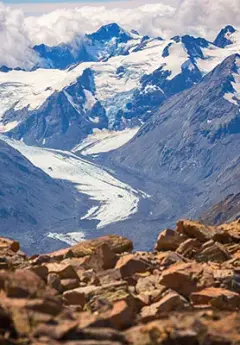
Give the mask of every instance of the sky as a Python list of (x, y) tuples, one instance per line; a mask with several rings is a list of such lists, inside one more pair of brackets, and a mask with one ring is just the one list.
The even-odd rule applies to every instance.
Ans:
[(66, 2), (54, 0), (49, 1), (27, 0), (6, 0), (0, 4), (0, 64), (6, 64), (12, 67), (18, 66), (27, 68), (33, 64), (35, 58), (30, 47), (43, 43), (52, 46), (62, 43), (72, 43), (86, 33), (95, 32), (101, 25), (116, 22), (127, 30), (136, 29), (141, 35), (158, 36), (169, 38), (175, 35), (189, 34), (204, 37), (210, 40), (214, 39), (220, 29), (226, 25), (230, 24), (238, 28), (240, 21), (240, 0), (152, 0), (148, 2), (144, 0), (93, 1), (87, 0)]

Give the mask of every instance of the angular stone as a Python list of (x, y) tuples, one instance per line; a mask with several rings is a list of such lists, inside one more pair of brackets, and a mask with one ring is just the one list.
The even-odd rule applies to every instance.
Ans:
[(45, 266), (48, 268), (48, 272), (51, 273), (58, 274), (61, 279), (78, 279), (78, 276), (75, 270), (72, 265), (63, 263), (50, 263)]
[(129, 305), (126, 301), (122, 300), (115, 303), (114, 304), (112, 309), (103, 316), (104, 320), (112, 327), (116, 329), (121, 330), (131, 326), (134, 321), (134, 316), (135, 316), (133, 307)]
[(172, 266), (163, 272), (160, 280), (160, 284), (166, 286), (166, 287), (176, 291), (183, 296), (188, 297), (191, 293), (202, 289), (205, 287), (211, 287), (214, 283), (213, 272), (209, 267), (204, 264), (190, 263), (186, 263), (182, 264), (177, 264)]
[(198, 222), (187, 220), (182, 220), (177, 223), (177, 232), (191, 238), (195, 238), (204, 243), (212, 239), (216, 232), (214, 227), (206, 226)]
[(188, 239), (182, 243), (180, 245), (177, 249), (177, 253), (181, 254), (183, 257), (188, 258), (190, 259), (194, 257), (196, 253), (198, 253), (201, 248), (201, 241), (200, 243), (197, 239), (191, 238)]
[(151, 266), (146, 262), (140, 258), (139, 258), (133, 254), (129, 254), (129, 255), (122, 256), (118, 261), (115, 267), (115, 268), (120, 270), (121, 276), (124, 278), (132, 277), (135, 273), (145, 272), (149, 270), (150, 270)]
[(20, 247), (19, 242), (9, 239), (1, 237), (0, 238), (0, 251), (4, 249), (4, 250), (6, 249), (10, 250), (15, 253), (19, 251)]
[(160, 301), (149, 306), (143, 308), (141, 314), (142, 318), (155, 317), (156, 317), (161, 313), (165, 313), (176, 310), (183, 310), (186, 305), (188, 304), (186, 300), (182, 296), (177, 293), (172, 291), (172, 292), (167, 293)]
[(110, 269), (114, 267), (117, 261), (117, 257), (115, 253), (111, 250), (110, 246), (106, 243), (103, 243), (97, 247), (94, 253), (90, 256), (88, 261), (87, 262), (87, 267), (92, 268), (96, 271), (98, 271)]
[(109, 235), (107, 236), (101, 237), (97, 239), (85, 241), (73, 246), (73, 247), (58, 251), (50, 254), (51, 257), (55, 257), (59, 256), (62, 257), (70, 250), (72, 251), (75, 257), (82, 257), (87, 256), (93, 254), (97, 247), (98, 247), (104, 243), (106, 243), (115, 254), (118, 254), (126, 252), (132, 251), (133, 247), (133, 243), (129, 240), (123, 237), (115, 235)]
[(235, 310), (240, 308), (240, 296), (239, 294), (226, 289), (210, 287), (197, 292), (191, 294), (191, 302), (195, 305), (213, 305), (218, 308), (221, 309), (231, 310)]
[(186, 238), (183, 236), (182, 236), (177, 232), (170, 229), (167, 229), (165, 230), (159, 234), (155, 248), (155, 250), (162, 251), (166, 251), (170, 250), (171, 251), (175, 251), (179, 246)]
[(205, 243), (205, 244), (199, 252), (195, 255), (195, 259), (199, 262), (209, 262), (207, 261), (217, 262), (221, 263), (230, 259), (231, 257), (229, 253), (225, 249), (222, 244), (215, 242), (211, 240), (211, 241)]
[(5, 285), (4, 287), (6, 294), (8, 297), (17, 298), (24, 298), (28, 297), (32, 298), (41, 297), (45, 294), (45, 284), (43, 280), (37, 275), (29, 270), (16, 270), (15, 272), (9, 275), (5, 281)]
[(65, 291), (72, 290), (79, 287), (79, 280), (73, 279), (63, 279), (65, 280), (61, 280), (61, 286), (64, 292)]

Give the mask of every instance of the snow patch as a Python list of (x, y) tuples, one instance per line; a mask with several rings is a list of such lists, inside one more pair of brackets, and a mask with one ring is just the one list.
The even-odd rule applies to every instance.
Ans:
[(52, 238), (52, 239), (61, 241), (65, 243), (66, 243), (71, 246), (79, 243), (85, 240), (85, 236), (84, 233), (80, 232), (73, 232), (65, 234), (61, 234), (55, 233), (50, 232), (47, 236), (47, 237)]
[(83, 155), (91, 155), (105, 152), (109, 152), (119, 148), (128, 142), (138, 133), (139, 127), (134, 128), (130, 128), (123, 131), (118, 131), (100, 130), (96, 129), (93, 134), (89, 135), (81, 144), (76, 146), (73, 150), (73, 152), (79, 152)]

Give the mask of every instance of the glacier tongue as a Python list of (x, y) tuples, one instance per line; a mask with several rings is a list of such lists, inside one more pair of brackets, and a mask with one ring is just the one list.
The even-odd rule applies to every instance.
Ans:
[[(65, 180), (72, 183), (79, 192), (88, 195), (96, 204), (80, 219), (97, 220), (98, 222), (97, 229), (101, 228), (109, 224), (124, 220), (134, 214), (138, 211), (138, 204), (141, 198), (146, 198), (147, 196), (116, 179), (106, 171), (97, 165), (75, 155), (75, 154), (65, 151), (39, 148), (39, 147), (28, 146), (21, 142), (5, 139), (10, 145), (19, 151), (36, 166), (41, 169), (50, 176), (55, 179)], [(74, 238), (73, 234), (67, 234), (67, 240)], [(55, 234), (48, 234), (52, 237), (57, 238)]]

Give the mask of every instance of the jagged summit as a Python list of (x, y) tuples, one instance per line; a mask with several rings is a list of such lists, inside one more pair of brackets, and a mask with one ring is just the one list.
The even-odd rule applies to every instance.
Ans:
[(112, 23), (103, 26), (97, 31), (96, 32), (89, 35), (87, 35), (87, 37), (93, 40), (102, 41), (107, 41), (112, 39), (113, 38), (117, 38), (121, 40), (123, 42), (127, 42), (132, 37), (126, 31), (117, 24), (116, 23)]
[(215, 40), (213, 43), (217, 46), (221, 48), (225, 48), (227, 46), (232, 44), (233, 43), (231, 39), (231, 35), (235, 33), (237, 31), (233, 26), (229, 25), (228, 25), (220, 31)]

